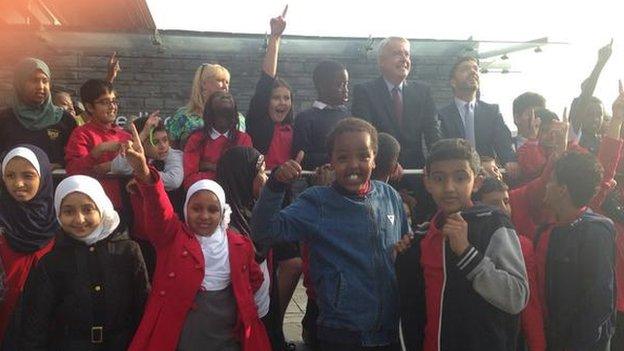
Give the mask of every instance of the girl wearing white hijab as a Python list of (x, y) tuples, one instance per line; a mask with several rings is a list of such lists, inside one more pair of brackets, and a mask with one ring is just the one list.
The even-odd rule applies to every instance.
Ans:
[(98, 350), (126, 350), (141, 318), (149, 287), (145, 265), (138, 244), (130, 240), (126, 226), (120, 223), (118, 214), (98, 181), (88, 176), (78, 175), (64, 179), (57, 187), (54, 198), (54, 204), (61, 232), (53, 250), (43, 258), (31, 274), (23, 296), (24, 309), (19, 340), (19, 350), (59, 349), (66, 350), (88, 350), (99, 344)]
[(152, 289), (141, 324), (128, 350), (172, 350), (271, 351), (265, 328), (259, 318), (253, 295), (263, 283), (263, 275), (255, 259), (254, 249), (249, 239), (229, 228), (230, 208), (226, 202), (223, 189), (216, 182), (209, 180), (199, 180), (189, 187), (183, 209), (185, 221), (180, 221), (174, 212), (157, 171), (147, 165), (140, 138), (132, 126), (133, 140), (122, 146), (122, 153), (134, 170), (135, 180), (131, 183), (132, 203), (135, 217), (134, 234), (150, 241), (155, 249), (157, 257)]

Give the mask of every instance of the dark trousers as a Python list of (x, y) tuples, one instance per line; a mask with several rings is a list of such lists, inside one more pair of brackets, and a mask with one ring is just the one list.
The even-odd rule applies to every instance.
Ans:
[(611, 351), (620, 351), (624, 350), (624, 312), (618, 311), (617, 315), (616, 324), (616, 328), (615, 333), (611, 340)]
[(304, 343), (308, 346), (313, 350), (319, 350), (319, 343), (317, 335), (317, 329), (316, 322), (319, 314), (318, 307), (314, 299), (307, 298), (307, 301), (305, 314), (302, 320), (302, 335)]
[(367, 347), (360, 345), (348, 344), (344, 344), (322, 341), (320, 341), (320, 350), (327, 351), (401, 351), (400, 343), (383, 346)]

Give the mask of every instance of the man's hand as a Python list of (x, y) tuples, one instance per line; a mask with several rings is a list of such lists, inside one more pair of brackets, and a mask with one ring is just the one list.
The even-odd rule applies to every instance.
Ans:
[(455, 213), (450, 215), (446, 218), (446, 222), (442, 229), (443, 236), (448, 240), (452, 251), (458, 256), (462, 255), (466, 251), (470, 245), (468, 238), (468, 225), (459, 213)]
[(121, 70), (119, 62), (119, 59), (117, 55), (117, 51), (114, 51), (108, 61), (108, 63), (107, 68), (108, 66), (107, 80), (108, 82), (113, 83), (116, 78), (118, 74)]
[(561, 122), (553, 122), (551, 129), (551, 133), (553, 133), (554, 137), (554, 144), (553, 151), (558, 154), (560, 154), (566, 151), (568, 143), (569, 123), (567, 113), (567, 106), (563, 113)]
[(120, 143), (117, 141), (106, 141), (108, 142), (103, 142), (97, 145), (91, 150), (90, 155), (95, 159), (99, 159), (104, 153), (115, 152), (115, 153), (119, 151), (120, 147)]
[(281, 37), (281, 36), (285, 29), (286, 25), (285, 17), (288, 9), (288, 5), (286, 5), (281, 16), (280, 16), (270, 19), (271, 36), (277, 38)]
[(299, 151), (299, 152), (294, 160), (289, 160), (280, 166), (275, 170), (275, 179), (279, 182), (287, 184), (291, 183), (300, 177), (302, 170), (301, 163), (304, 157), (304, 151)]
[(139, 134), (133, 123), (130, 127), (132, 134), (132, 140), (127, 141), (122, 145), (120, 153), (125, 157), (129, 165), (132, 167), (135, 177), (144, 183), (150, 183), (152, 182), (144, 151)]
[(523, 113), (527, 114), (528, 126), (529, 135), (527, 137), (530, 139), (536, 139), (538, 138), (539, 130), (541, 123), (541, 119), (535, 115), (535, 109), (529, 109)]

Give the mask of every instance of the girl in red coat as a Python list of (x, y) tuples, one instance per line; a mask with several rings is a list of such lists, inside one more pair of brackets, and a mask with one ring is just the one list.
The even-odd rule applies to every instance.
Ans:
[(55, 215), (53, 199), (53, 183), (49, 159), (43, 150), (31, 145), (21, 145), (8, 152), (2, 162), (2, 168), (3, 188), (0, 192), (0, 260), (3, 264), (6, 275), (4, 281), (5, 289), (4, 300), (0, 302), (0, 345), (10, 347), (18, 331), (13, 328), (9, 331), (7, 328), (30, 271), (44, 255), (50, 251), (53, 245), (53, 238), (59, 227)]
[(238, 145), (252, 147), (252, 142), (250, 136), (243, 132), (238, 131), (238, 110), (233, 97), (229, 92), (217, 91), (211, 95), (206, 104), (203, 115), (204, 127), (196, 131), (189, 137), (185, 146), (183, 160), (185, 177), (183, 183), (187, 190), (192, 184), (201, 179), (214, 179), (216, 174), (216, 166), (221, 155), (230, 147)]
[(138, 134), (133, 127), (133, 141), (124, 145), (122, 151), (133, 168), (137, 179), (129, 186), (134, 189), (132, 199), (135, 216), (135, 232), (153, 243), (157, 256), (157, 263), (151, 292), (142, 321), (128, 350), (168, 351), (173, 350), (226, 350), (261, 351), (270, 350), (267, 334), (258, 316), (254, 295), (263, 281), (262, 273), (254, 258), (254, 251), (250, 240), (228, 229), (230, 210), (226, 203), (223, 189), (215, 182), (208, 180), (197, 181), (189, 188), (184, 205), (185, 223), (181, 222), (174, 212), (157, 172), (148, 168)]

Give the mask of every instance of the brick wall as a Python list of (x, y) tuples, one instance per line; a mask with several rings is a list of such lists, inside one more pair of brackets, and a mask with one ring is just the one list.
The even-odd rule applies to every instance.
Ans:
[[(0, 49), (0, 107), (10, 103), (12, 94), (12, 69), (19, 59), (28, 56), (41, 58), (51, 66), (54, 86), (76, 92), (84, 81), (90, 78), (103, 78), (106, 73), (106, 63), (111, 51), (118, 50), (121, 61), (122, 70), (115, 84), (120, 100), (120, 115), (138, 114), (143, 111), (161, 110), (161, 115), (168, 116), (186, 103), (195, 69), (203, 62), (217, 62), (227, 67), (231, 72), (231, 90), (238, 102), (240, 110), (245, 113), (259, 74), (264, 52), (265, 37), (261, 35), (241, 35), (218, 33), (203, 33), (172, 31), (161, 32), (157, 37), (145, 34), (46, 32), (3, 31), (0, 36), (3, 45)], [(368, 39), (360, 38), (285, 37), (282, 42), (278, 71), (281, 77), (288, 81), (295, 93), (295, 109), (299, 110), (309, 107), (315, 97), (311, 75), (316, 64), (324, 59), (334, 59), (346, 65), (349, 71), (352, 85), (378, 77), (375, 48), (380, 39), (374, 40), (372, 47)], [(448, 84), (448, 72), (456, 57), (477, 48), (475, 42), (451, 41), (411, 40), (413, 69), (410, 78), (425, 81), (430, 85), (437, 103), (444, 104), (450, 99), (451, 93)]]

